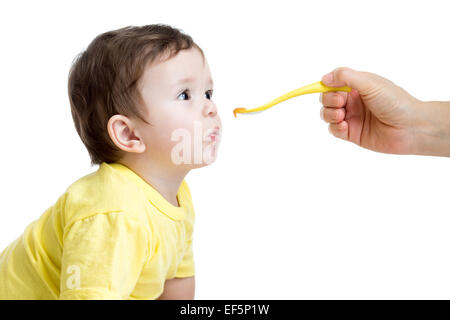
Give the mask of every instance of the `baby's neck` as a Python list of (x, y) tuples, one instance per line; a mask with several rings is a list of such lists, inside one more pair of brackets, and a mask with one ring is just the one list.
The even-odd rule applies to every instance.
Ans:
[(120, 162), (135, 172), (163, 196), (168, 202), (177, 207), (179, 206), (177, 195), (180, 185), (188, 172), (180, 170), (171, 170), (166, 167), (162, 167), (150, 161), (133, 161), (122, 159)]

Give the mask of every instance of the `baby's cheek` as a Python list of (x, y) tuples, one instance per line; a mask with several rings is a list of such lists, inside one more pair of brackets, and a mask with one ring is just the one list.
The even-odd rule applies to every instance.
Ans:
[(166, 126), (167, 130), (170, 135), (174, 132), (184, 132), (193, 135), (195, 130), (199, 131), (198, 130), (198, 127), (202, 125), (199, 121), (192, 118), (187, 114), (183, 115), (179, 115), (172, 117), (168, 122), (167, 120)]
[(191, 123), (183, 121), (177, 121), (173, 120), (169, 122), (168, 121), (166, 127), (165, 125), (163, 131), (161, 134), (161, 138), (166, 146), (166, 150), (171, 150), (174, 146), (183, 141), (186, 141), (189, 145), (190, 143), (188, 142), (193, 140), (194, 131), (193, 126)]
[(168, 125), (154, 126), (148, 130), (145, 134), (145, 139), (148, 150), (155, 155), (166, 158), (170, 155), (171, 150), (176, 144), (182, 131), (179, 127), (175, 125), (173, 126), (168, 123), (163, 123)]
[(167, 147), (171, 150), (167, 150), (169, 153), (174, 148), (176, 154), (183, 154), (187, 151), (186, 155), (190, 160), (192, 162), (200, 162), (206, 146), (210, 143), (205, 141), (205, 135), (208, 131), (202, 121), (194, 119), (190, 121), (172, 122), (168, 127), (168, 134), (170, 134), (170, 143), (167, 143)]

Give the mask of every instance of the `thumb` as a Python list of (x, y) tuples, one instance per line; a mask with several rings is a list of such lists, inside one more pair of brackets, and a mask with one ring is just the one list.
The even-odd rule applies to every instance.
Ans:
[(366, 72), (362, 72), (354, 70), (350, 68), (344, 67), (340, 67), (327, 74), (322, 77), (322, 81), (325, 85), (333, 87), (348, 86), (357, 90), (362, 94), (366, 93), (372, 90), (377, 87), (381, 84), (381, 80), (374, 74)]

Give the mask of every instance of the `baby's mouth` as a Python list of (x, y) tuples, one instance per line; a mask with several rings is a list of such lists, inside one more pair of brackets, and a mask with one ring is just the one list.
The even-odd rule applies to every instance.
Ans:
[(220, 141), (220, 137), (221, 133), (220, 127), (214, 127), (216, 128), (207, 130), (205, 139), (204, 140), (208, 142), (218, 142)]

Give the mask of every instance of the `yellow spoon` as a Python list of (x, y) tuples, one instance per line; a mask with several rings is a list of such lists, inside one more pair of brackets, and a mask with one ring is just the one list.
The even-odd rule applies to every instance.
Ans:
[(339, 91), (350, 92), (351, 88), (346, 86), (342, 87), (329, 87), (325, 85), (320, 81), (319, 81), (294, 90), (287, 93), (275, 99), (268, 103), (256, 108), (251, 109), (241, 108), (237, 108), (232, 111), (235, 117), (237, 113), (247, 114), (252, 113), (260, 112), (268, 109), (279, 103), (294, 97), (306, 94), (314, 93), (327, 92), (334, 92)]

